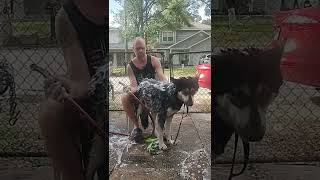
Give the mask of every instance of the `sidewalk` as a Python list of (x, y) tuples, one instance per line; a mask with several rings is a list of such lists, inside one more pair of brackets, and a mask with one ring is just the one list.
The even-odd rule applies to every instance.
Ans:
[[(211, 114), (204, 114), (196, 113), (184, 118), (181, 127), (176, 146), (172, 146), (167, 150), (158, 155), (149, 155), (146, 150), (146, 145), (131, 144), (127, 139), (127, 137), (115, 136), (110, 137), (109, 144), (109, 156), (110, 158), (109, 165), (110, 180), (124, 179), (137, 180), (145, 180), (154, 179), (165, 180), (172, 179), (176, 180), (181, 179), (210, 179), (210, 163), (211, 141)], [(123, 112), (110, 112), (110, 131), (122, 132), (126, 132), (126, 118)], [(181, 113), (173, 117), (173, 135), (175, 138), (181, 118)], [(151, 129), (147, 129), (147, 132), (151, 132)]]
[[(121, 136), (111, 136), (109, 139), (109, 172), (111, 180), (147, 180), (151, 179), (166, 180), (193, 179), (206, 180), (210, 179), (217, 180), (227, 180), (231, 166), (231, 164), (217, 164), (213, 165), (211, 174), (210, 167), (211, 137), (211, 119), (210, 114), (194, 113), (184, 119), (181, 127), (177, 145), (169, 148), (169, 150), (157, 155), (152, 156), (147, 153), (145, 145), (134, 145), (129, 143), (127, 137)], [(302, 162), (300, 163), (250, 163), (244, 173), (232, 180), (316, 180), (320, 179), (320, 162), (308, 163)], [(53, 180), (52, 175), (52, 169), (46, 158), (32, 158), (33, 165), (30, 160), (18, 157), (16, 158), (0, 158), (0, 180), (15, 180), (19, 179), (28, 180)], [(110, 130), (118, 132), (126, 132), (126, 119), (124, 113), (120, 112), (110, 112)], [(175, 116), (173, 123), (173, 134), (175, 137), (181, 117), (181, 114)], [(242, 168), (242, 164), (235, 166), (235, 172), (239, 172), (240, 168)], [(150, 132), (151, 128), (146, 131)]]
[[(313, 162), (307, 163), (301, 162), (303, 163), (252, 163), (248, 164), (247, 168), (243, 174), (237, 177), (233, 178), (233, 180), (320, 180), (320, 162)], [(219, 165), (214, 165), (212, 173), (214, 175), (212, 179), (215, 180), (227, 180), (230, 172), (231, 164), (217, 164)], [(242, 164), (235, 166), (234, 173), (238, 173), (242, 167)]]

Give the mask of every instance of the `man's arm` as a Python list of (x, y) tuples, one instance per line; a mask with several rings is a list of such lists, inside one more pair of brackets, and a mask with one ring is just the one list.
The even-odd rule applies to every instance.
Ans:
[(130, 88), (131, 92), (135, 92), (137, 88), (137, 82), (132, 69), (129, 63), (127, 66), (128, 74), (130, 82)]
[(152, 56), (152, 64), (155, 69), (157, 77), (158, 77), (160, 81), (168, 82), (167, 81), (167, 79), (163, 72), (163, 70), (160, 62), (157, 57)]
[(76, 98), (86, 96), (88, 91), (88, 83), (90, 79), (90, 75), (89, 74), (85, 56), (81, 47), (80, 42), (77, 36), (77, 32), (76, 32), (65, 11), (64, 10), (60, 10), (56, 17), (56, 33), (58, 42), (62, 49), (65, 62), (67, 66), (67, 76), (58, 76), (57, 78), (62, 84), (69, 92), (71, 96)]

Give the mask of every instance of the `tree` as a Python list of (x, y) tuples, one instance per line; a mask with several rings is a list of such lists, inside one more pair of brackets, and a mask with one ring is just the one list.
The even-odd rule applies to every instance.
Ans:
[[(200, 3), (195, 0), (124, 0), (127, 2), (123, 4), (122, 0), (116, 0), (121, 6), (122, 4), (123, 9), (116, 13), (114, 13), (116, 18), (115, 21), (120, 24), (121, 34), (124, 39), (126, 38), (131, 39), (137, 36), (141, 36), (146, 38), (146, 42), (148, 45), (148, 47), (152, 47), (156, 42), (157, 37), (160, 30), (164, 28), (174, 30), (179, 28), (183, 25), (190, 25), (190, 21), (194, 20), (198, 14), (196, 10)], [(125, 24), (125, 20), (127, 21)]]
[(204, 8), (205, 11), (205, 15), (207, 16), (210, 16), (211, 14), (211, 0), (200, 0), (199, 2), (203, 3), (201, 4), (205, 6), (205, 10)]

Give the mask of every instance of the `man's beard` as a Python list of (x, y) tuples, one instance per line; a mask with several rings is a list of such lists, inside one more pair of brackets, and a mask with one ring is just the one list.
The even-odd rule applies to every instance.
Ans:
[(140, 58), (144, 58), (145, 57), (145, 53), (137, 53), (137, 57)]

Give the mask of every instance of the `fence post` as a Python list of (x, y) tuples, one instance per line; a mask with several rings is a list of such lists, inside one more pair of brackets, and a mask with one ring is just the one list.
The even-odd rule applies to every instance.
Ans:
[[(0, 2), (0, 46), (4, 45), (6, 40), (11, 37), (12, 33), (12, 25), (10, 21), (11, 21), (9, 13), (9, 8), (6, 3), (5, 0), (4, 2)], [(5, 10), (6, 9), (8, 10)]]
[(172, 60), (173, 54), (169, 53), (169, 69), (170, 69), (169, 73), (170, 71), (169, 76), (172, 77), (174, 76), (173, 71), (173, 64)]

